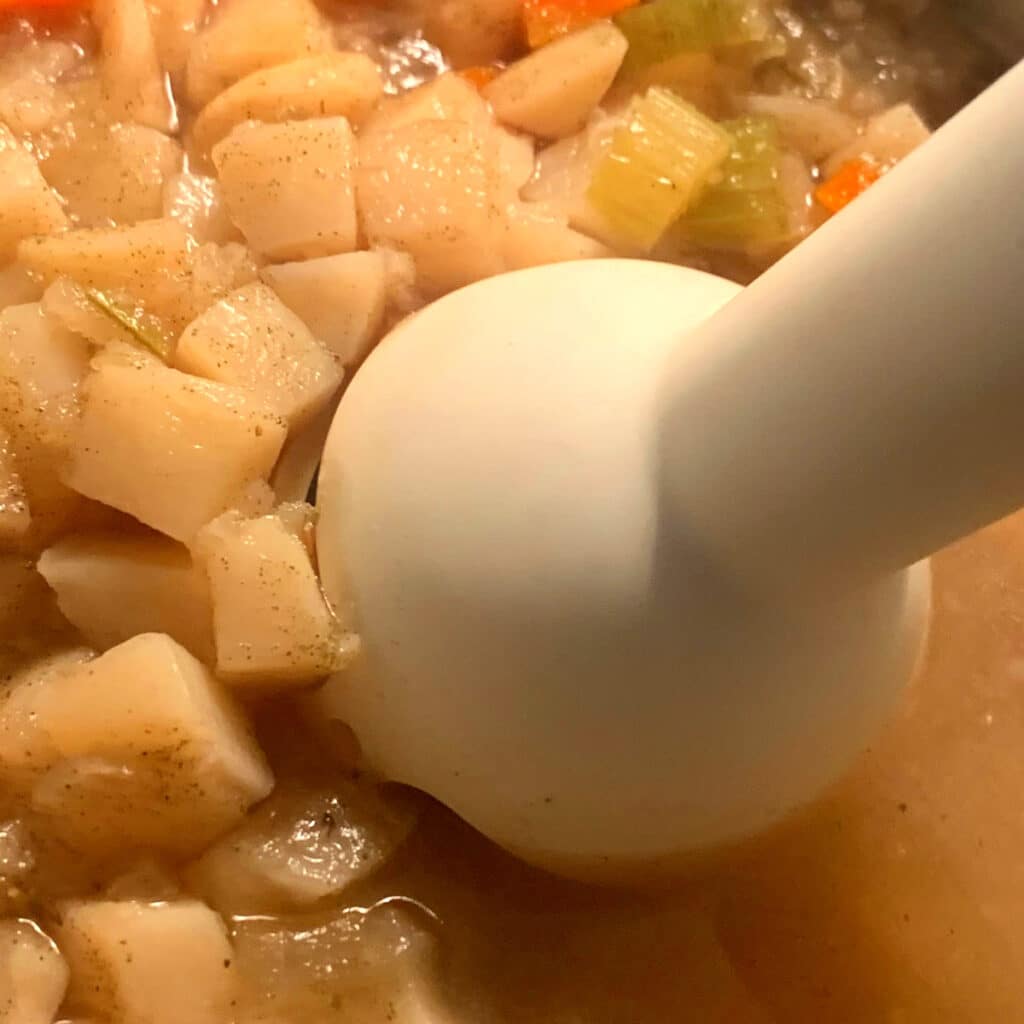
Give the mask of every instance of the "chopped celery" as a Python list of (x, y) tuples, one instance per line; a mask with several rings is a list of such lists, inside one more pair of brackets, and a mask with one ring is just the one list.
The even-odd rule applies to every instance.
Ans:
[(630, 43), (623, 67), (625, 72), (638, 70), (671, 58), (682, 52), (704, 51), (722, 47), (763, 41), (769, 33), (769, 22), (758, 0), (652, 0), (652, 2), (629, 9), (616, 16), (615, 21)]
[(166, 362), (170, 354), (169, 348), (163, 339), (153, 332), (146, 329), (139, 318), (98, 290), (88, 287), (83, 292), (90, 303), (113, 320), (121, 327), (138, 343)]
[(787, 235), (788, 213), (781, 186), (780, 157), (777, 128), (772, 118), (748, 116), (722, 124), (732, 137), (732, 146), (723, 166), (723, 178), (707, 188), (699, 200), (686, 215), (680, 226), (686, 237), (703, 245), (725, 248), (734, 248), (780, 241)]
[(685, 212), (708, 180), (725, 159), (731, 146), (729, 135), (691, 105), (663, 87), (653, 87), (633, 101), (625, 123), (615, 131), (609, 151), (596, 166), (588, 192), (590, 202), (605, 221), (613, 237), (624, 247), (647, 251), (655, 245), (665, 230)]

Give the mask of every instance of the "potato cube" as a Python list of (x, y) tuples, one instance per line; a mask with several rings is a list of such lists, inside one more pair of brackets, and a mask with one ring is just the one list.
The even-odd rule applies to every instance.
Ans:
[(91, 15), (100, 32), (101, 68), (106, 98), (117, 120), (141, 124), (163, 131), (173, 130), (176, 126), (175, 111), (158, 56), (146, 0), (92, 0)]
[(20, 144), (9, 129), (0, 122), (0, 261), (11, 258), (20, 240), (29, 236), (57, 231), (67, 226), (67, 218), (59, 199), (46, 182), (33, 155)]
[(277, 514), (249, 520), (229, 512), (206, 527), (196, 539), (196, 549), (209, 577), (213, 602), (217, 674), (237, 687), (305, 686), (342, 667), (354, 654), (358, 643), (327, 606), (305, 545)]
[(383, 86), (378, 66), (366, 55), (354, 52), (337, 52), (308, 57), (256, 72), (240, 80), (211, 101), (200, 113), (192, 129), (195, 146), (205, 152), (238, 125), (249, 120), (272, 123), (328, 116), (343, 116), (353, 125), (361, 125), (382, 96)]
[(6, 1024), (49, 1024), (55, 1019), (67, 987), (69, 974), (67, 963), (52, 941), (34, 925), (24, 920), (0, 921), (0, 1019)]
[(96, 1013), (115, 1024), (221, 1024), (234, 1018), (232, 1008), (236, 982), (232, 949), (223, 922), (212, 910), (195, 900), (153, 904), (131, 901), (74, 902), (65, 908), (57, 938), (71, 968), (70, 1006), (79, 1012)]
[(184, 72), (189, 51), (208, 12), (209, 0), (146, 0), (161, 66), (170, 76), (176, 87)]
[(302, 426), (321, 409), (340, 385), (343, 372), (337, 360), (313, 335), (304, 323), (264, 283), (252, 283), (231, 294), (202, 313), (183, 333), (176, 348), (175, 365), (188, 373), (250, 390), (269, 407), (275, 409), (293, 427)]
[(270, 913), (305, 908), (327, 897), (340, 895), (346, 888), (380, 868), (408, 836), (417, 818), (411, 802), (388, 798), (372, 783), (345, 779), (324, 787), (293, 786), (278, 790), (238, 826), (207, 850), (186, 872), (190, 885), (218, 910), (226, 914)]
[(11, 550), (19, 546), (24, 540), (31, 524), (31, 516), (24, 487), (16, 465), (12, 446), (8, 435), (0, 428), (0, 551)]
[(257, 270), (251, 253), (241, 245), (197, 245), (180, 223), (168, 217), (115, 228), (73, 230), (62, 234), (25, 240), (19, 247), (19, 257), (26, 267), (49, 282), (65, 275), (80, 286), (99, 290), (110, 306), (119, 310), (118, 321), (132, 323), (168, 353), (186, 325), (216, 300), (255, 278)]
[(231, 0), (218, 5), (210, 21), (202, 30), (189, 52), (186, 71), (187, 96), (194, 106), (203, 106), (234, 82), (253, 72), (334, 48), (330, 30), (312, 0)]
[(352, 251), (357, 247), (357, 225), (354, 193), (355, 143), (350, 124), (341, 116), (268, 125), (249, 121), (235, 128), (212, 150), (229, 214), (254, 250), (273, 260), (301, 259)]
[(263, 267), (259, 275), (279, 297), (336, 356), (342, 364), (348, 366), (361, 360), (378, 336), (383, 324), (389, 290), (388, 257), (380, 251), (364, 251)]
[(39, 559), (38, 569), (55, 593), (62, 614), (92, 646), (104, 651), (141, 633), (167, 633), (203, 662), (213, 663), (212, 614), (208, 582), (204, 571), (195, 565), (186, 547), (154, 534), (94, 533), (67, 537), (45, 551)]
[(43, 293), (42, 283), (36, 278), (23, 266), (19, 263), (11, 263), (0, 268), (0, 309), (13, 305), (28, 304), (39, 300)]
[(508, 125), (543, 137), (560, 138), (579, 131), (610, 87), (624, 59), (628, 46), (626, 38), (610, 21), (601, 21), (557, 40), (513, 64), (484, 88), (483, 95), (492, 105), (499, 120)]
[[(38, 774), (54, 764), (58, 758), (57, 750), (45, 732), (35, 713), (35, 704), (40, 694), (56, 684), (57, 680), (92, 658), (93, 652), (83, 647), (70, 647), (50, 652), (43, 656), (28, 661), (2, 680), (5, 685), (0, 694), (0, 776), (4, 789), (22, 792), (33, 783)], [(0, 583), (9, 584), (2, 569), (4, 563), (0, 562)]]
[(609, 257), (614, 254), (607, 246), (569, 227), (565, 215), (556, 213), (540, 203), (523, 203), (511, 208), (509, 215), (509, 226), (502, 243), (508, 270), (513, 270), (559, 262), (584, 259)]
[(358, 908), (272, 918), (264, 917), (241, 918), (233, 923), (232, 934), (242, 986), (241, 1017), (250, 1024), (266, 1024), (283, 1020), (325, 1021), (341, 1011), (345, 1018), (365, 1024), (436, 1024), (452, 1020), (436, 996), (433, 972), (433, 939), (401, 909), (385, 906), (363, 910)]
[(467, 123), (455, 121), (417, 121), (392, 131), (376, 132), (361, 139), (358, 178), (358, 200), (363, 226), (371, 244), (396, 248), (410, 254), (416, 262), (419, 283), (432, 296), (501, 272), (504, 265), (498, 241), (506, 223), (499, 199), (499, 156), (496, 136), (489, 132), (479, 134)]
[(196, 659), (168, 636), (143, 633), (94, 660), (49, 677), (13, 705), (44, 738), (35, 745), (49, 752), (49, 766), (32, 788), (32, 806), (48, 819), (48, 828), (76, 848), (98, 853), (139, 849), (161, 850), (172, 854), (195, 853), (243, 817), (248, 807), (268, 795), (274, 782), (246, 719), (229, 694)]
[(111, 222), (129, 223), (161, 216), (164, 181), (181, 168), (182, 154), (179, 144), (154, 128), (134, 123), (107, 124), (101, 121), (79, 124), (49, 150), (43, 170), (50, 184), (61, 193), (79, 227), (108, 226)]
[(283, 444), (287, 430), (279, 417), (246, 391), (193, 377), (158, 365), (141, 367), (104, 365), (87, 380), (84, 409), (64, 480), (75, 490), (121, 510), (177, 540), (188, 541), (202, 525), (233, 506), (238, 494), (253, 481), (268, 478)]
[(823, 171), (827, 176), (836, 173), (847, 161), (865, 157), (885, 167), (892, 166), (930, 138), (930, 130), (910, 104), (900, 103), (871, 118), (864, 127), (862, 133), (833, 153), (824, 164)]
[[(10, 307), (0, 312), (0, 426), (6, 438), (4, 463), (17, 475), (32, 517), (29, 525), (13, 505), (7, 518), (25, 541), (34, 543), (61, 529), (78, 512), (82, 500), (60, 482), (59, 473), (66, 456), (67, 438), (75, 423), (77, 388), (87, 369), (88, 348), (82, 339), (48, 321), (37, 303)], [(22, 529), (31, 526), (31, 534), (25, 535)]]
[(463, 122), (480, 131), (495, 124), (494, 114), (476, 87), (459, 74), (449, 72), (421, 85), (397, 95), (386, 97), (367, 120), (360, 134), (364, 136), (375, 132), (394, 131), (411, 124), (423, 121), (451, 120)]

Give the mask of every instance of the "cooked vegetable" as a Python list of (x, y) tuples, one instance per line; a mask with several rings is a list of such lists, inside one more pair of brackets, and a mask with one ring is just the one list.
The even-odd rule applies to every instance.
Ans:
[(378, 870), (408, 836), (416, 821), (416, 812), (410, 800), (388, 795), (370, 781), (338, 779), (325, 786), (290, 785), (280, 787), (236, 828), (212, 846), (187, 871), (188, 884), (220, 912), (227, 914), (270, 913), (308, 908), (322, 899), (339, 896), (352, 884)]
[(186, 87), (189, 100), (197, 107), (202, 107), (235, 82), (256, 71), (334, 49), (330, 29), (312, 0), (233, 0), (216, 6), (209, 22), (203, 27), (189, 51), (186, 70)]
[(512, 57), (521, 44), (521, 0), (418, 0), (418, 6), (425, 20), (426, 34), (443, 52), (453, 66), (459, 68), (490, 63)]
[(255, 72), (235, 83), (210, 102), (200, 113), (193, 127), (193, 139), (200, 150), (205, 151), (218, 142), (236, 126), (247, 120), (272, 123), (328, 116), (343, 116), (356, 126), (363, 122), (380, 99), (383, 91), (380, 73), (376, 64), (361, 52), (320, 54)]
[(240, 1006), (240, 1019), (256, 1024), (286, 1021), (329, 1021), (341, 1005), (351, 1020), (376, 1024), (456, 1024), (437, 1004), (432, 966), (433, 937), (403, 908), (385, 904), (368, 908), (328, 909), (320, 912), (269, 917), (244, 917), (233, 922), (232, 938), (247, 997)]
[[(205, 667), (172, 639), (160, 634), (141, 634), (90, 661), (23, 682), (10, 692), (0, 711), (0, 725), (22, 722), (23, 749), (30, 745), (35, 755), (21, 764), (36, 774), (31, 787), (31, 805), (50, 831), (77, 850), (100, 855), (145, 850), (192, 856), (241, 820), (250, 806), (268, 796), (274, 781), (240, 707)], [(9, 755), (0, 750), (0, 770)]]
[(344, 117), (333, 117), (276, 124), (246, 122), (234, 128), (212, 151), (228, 211), (253, 249), (270, 259), (283, 260), (317, 257), (355, 250), (358, 238), (354, 192), (356, 153), (352, 129)]
[(681, 52), (710, 50), (720, 47), (762, 41), (768, 36), (769, 21), (758, 5), (747, 0), (653, 0), (620, 13), (615, 20), (628, 41), (629, 49), (623, 68), (628, 73), (668, 59)]
[(722, 167), (722, 178), (709, 185), (684, 219), (683, 228), (688, 238), (710, 247), (732, 248), (780, 241), (787, 235), (788, 215), (781, 184), (781, 155), (778, 145), (778, 133), (774, 122), (767, 118), (746, 117), (722, 124), (731, 136), (731, 149)]
[(42, 553), (37, 567), (55, 593), (62, 614), (94, 648), (105, 651), (140, 633), (166, 633), (207, 664), (213, 659), (212, 614), (209, 583), (204, 571), (196, 565), (185, 547), (157, 534), (81, 533), (62, 539)]
[(500, 65), (494, 64), (490, 65), (478, 65), (462, 69), (457, 74), (479, 90), (493, 81), (502, 70)]
[(832, 154), (824, 166), (825, 175), (830, 176), (838, 172), (842, 165), (851, 160), (864, 159), (875, 163), (886, 169), (904, 158), (931, 136), (927, 126), (911, 105), (902, 103), (888, 109), (870, 119), (861, 134)]
[[(377, 131), (361, 136), (358, 166), (358, 199), (362, 226), (371, 245), (395, 248), (408, 253), (416, 262), (418, 282), (432, 296), (499, 272), (504, 268), (497, 242), (506, 222), (499, 201), (499, 152), (495, 136), (480, 134), (464, 121), (416, 121), (389, 131)], [(475, 92), (466, 82), (461, 84), (475, 97)]]
[(26, 920), (0, 921), (0, 1019), (6, 1024), (48, 1024), (55, 1019), (67, 986), (69, 971), (64, 958), (49, 937)]
[(185, 171), (173, 175), (165, 181), (162, 199), (162, 215), (181, 224), (192, 238), (200, 242), (211, 242), (221, 245), (242, 240), (242, 236), (231, 222), (226, 210), (220, 185), (216, 178), (191, 171)]
[(858, 121), (828, 101), (795, 95), (752, 95), (746, 98), (745, 107), (750, 114), (774, 118), (783, 142), (811, 161), (821, 160), (848, 143), (857, 135)]
[(0, 249), (0, 262), (10, 259), (21, 240), (32, 235), (45, 234), (64, 228), (68, 222), (60, 200), (45, 180), (33, 155), (19, 142), (8, 128), (0, 121)]
[(213, 604), (217, 673), (238, 688), (284, 688), (307, 685), (343, 667), (357, 651), (357, 641), (327, 606), (305, 545), (277, 514), (248, 520), (236, 513), (228, 513), (208, 525), (195, 540), (195, 550), (209, 577)]
[(31, 524), (31, 515), (24, 486), (17, 468), (13, 447), (9, 435), (0, 428), (0, 551), (13, 549), (19, 546), (26, 536)]
[(597, 166), (587, 196), (601, 214), (622, 245), (634, 250), (647, 251), (657, 242), (668, 227), (691, 206), (730, 152), (731, 138), (727, 132), (668, 90), (654, 86), (633, 102), (624, 124), (615, 131), (611, 148)]
[(882, 170), (876, 163), (862, 159), (854, 159), (846, 162), (831, 176), (815, 190), (815, 200), (833, 215), (856, 198), (882, 176)]
[[(261, 277), (279, 297), (335, 355), (343, 366), (347, 366), (362, 359), (377, 336), (383, 323), (389, 290), (388, 256), (379, 250), (344, 254), (264, 267), (260, 272)], [(409, 260), (404, 254), (397, 258)]]
[(553, 43), (514, 63), (481, 91), (491, 104), (499, 120), (509, 126), (549, 138), (561, 138), (579, 130), (610, 87), (626, 55), (627, 43), (622, 33), (610, 22), (600, 21)]
[(106, 98), (116, 119), (140, 124), (162, 131), (172, 130), (177, 127), (176, 113), (158, 57), (146, 0), (91, 0), (90, 7), (92, 17), (99, 30), (102, 55), (101, 68)]
[(503, 241), (503, 251), (508, 269), (513, 270), (565, 261), (613, 256), (613, 252), (600, 242), (569, 227), (566, 216), (555, 211), (541, 203), (520, 203), (509, 209), (508, 226)]
[(562, 36), (579, 29), (597, 20), (610, 17), (636, 5), (640, 0), (523, 0), (523, 21), (528, 44), (532, 48), (538, 48)]
[(185, 329), (175, 350), (174, 365), (185, 372), (251, 391), (270, 408), (276, 410), (293, 427), (299, 427), (315, 416), (341, 384), (343, 371), (331, 352), (312, 335), (304, 323), (264, 284), (256, 282), (244, 286), (207, 309)]
[(85, 297), (92, 305), (124, 329), (128, 336), (165, 362), (170, 354), (170, 347), (165, 338), (148, 329), (139, 317), (107, 297), (100, 291), (91, 288), (83, 290)]
[(493, 113), (476, 88), (461, 73), (445, 73), (426, 83), (399, 95), (386, 97), (363, 125), (360, 135), (364, 137), (377, 132), (394, 131), (411, 124), (423, 121), (449, 120), (463, 122), (483, 134), (495, 125)]
[(78, 492), (126, 512), (175, 539), (187, 541), (209, 520), (235, 506), (242, 492), (252, 481), (267, 479), (285, 439), (286, 425), (255, 396), (242, 389), (208, 381), (155, 364), (143, 366), (104, 364), (88, 378), (80, 425), (74, 437), (65, 481)]
[(73, 972), (68, 1003), (81, 1013), (98, 1014), (122, 1024), (222, 1024), (233, 1017), (236, 976), (232, 963), (234, 954), (221, 917), (196, 900), (165, 903), (122, 901), (75, 902), (64, 909), (58, 939)]

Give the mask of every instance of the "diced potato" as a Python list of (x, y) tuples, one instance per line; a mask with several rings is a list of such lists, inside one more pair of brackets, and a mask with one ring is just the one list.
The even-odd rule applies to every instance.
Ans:
[(186, 78), (188, 98), (195, 107), (203, 106), (233, 83), (253, 72), (334, 48), (329, 28), (311, 0), (227, 0), (219, 4), (211, 21), (200, 33), (188, 56)]
[(34, 925), (24, 920), (0, 921), (0, 1020), (5, 1024), (48, 1024), (55, 1020), (67, 986), (69, 974), (67, 963), (52, 941)]
[(808, 98), (797, 95), (750, 95), (743, 103), (748, 112), (773, 117), (783, 141), (807, 159), (813, 161), (820, 160), (849, 143), (857, 135), (858, 123), (853, 117), (839, 110), (829, 101)]
[[(288, 439), (269, 482), (278, 504), (306, 502), (317, 474), (324, 449), (341, 396), (339, 391), (327, 404), (302, 430), (291, 434)], [(251, 517), (259, 513), (242, 513)]]
[(249, 806), (265, 797), (274, 786), (270, 771), (242, 713), (219, 682), (179, 644), (162, 634), (141, 634), (89, 662), (54, 676), (14, 704), (41, 734), (52, 754), (44, 774), (32, 785), (32, 807), (47, 819), (47, 828), (75, 848), (95, 853), (141, 849), (193, 855), (242, 818)]
[(181, 168), (182, 152), (176, 142), (156, 129), (135, 123), (108, 123), (97, 121), (78, 124), (50, 148), (43, 167), (47, 180), (63, 196), (79, 227), (106, 226), (113, 222), (126, 223), (161, 217), (164, 181)]
[(42, 284), (20, 263), (10, 263), (0, 269), (0, 309), (13, 305), (25, 304), (36, 301), (41, 297), (43, 290)]
[(182, 895), (181, 887), (174, 873), (164, 864), (150, 856), (144, 855), (130, 864), (126, 869), (118, 874), (104, 889), (102, 895), (105, 900), (118, 901), (140, 900), (148, 902), (177, 900)]
[(67, 226), (67, 218), (59, 198), (46, 182), (33, 155), (20, 144), (9, 129), (0, 122), (0, 261), (11, 258), (21, 240), (29, 236), (57, 231)]
[(341, 1009), (346, 1018), (364, 1024), (440, 1024), (451, 1020), (434, 991), (431, 937), (404, 912), (396, 908), (385, 906), (363, 910), (357, 908), (275, 918), (253, 917), (236, 920), (231, 931), (244, 993), (240, 1001), (241, 1017), (251, 1024), (266, 1024), (279, 1021), (328, 1020)]
[(272, 260), (288, 260), (330, 255), (356, 249), (357, 227), (354, 193), (355, 143), (348, 121), (343, 116), (270, 125), (248, 121), (232, 130), (212, 151), (230, 216), (254, 249)]
[(224, 914), (272, 913), (299, 909), (344, 892), (349, 886), (379, 869), (407, 837), (417, 819), (411, 803), (389, 800), (370, 783), (344, 780), (328, 787), (279, 789), (238, 827), (209, 848), (187, 871), (188, 882), (209, 903)]
[(90, 298), (87, 290), (67, 277), (60, 277), (48, 286), (42, 297), (40, 305), (47, 318), (56, 325), (81, 337), (98, 346), (119, 342), (136, 349), (138, 343), (131, 331), (108, 314), (97, 302)]
[(100, 32), (101, 66), (106, 97), (112, 111), (119, 120), (132, 121), (163, 131), (169, 131), (176, 127), (175, 111), (158, 56), (146, 0), (92, 0), (91, 15)]
[(301, 539), (288, 529), (279, 516), (271, 515), (249, 520), (231, 512), (207, 526), (196, 539), (196, 550), (209, 575), (214, 611), (214, 629), (218, 675), (239, 687), (307, 685), (342, 667), (355, 652), (358, 643), (333, 614), (323, 596), (308, 552)]
[(213, 302), (256, 277), (256, 266), (251, 253), (241, 245), (197, 245), (180, 223), (167, 217), (117, 228), (76, 230), (41, 238), (26, 239), (19, 247), (19, 257), (26, 267), (49, 282), (66, 275), (82, 286), (97, 289), (116, 307), (169, 351), (185, 326)]
[(41, 540), (62, 528), (78, 510), (81, 502), (58, 478), (66, 453), (68, 434), (75, 420), (77, 388), (87, 369), (88, 349), (83, 340), (48, 322), (37, 303), (9, 307), (0, 313), (0, 425), (7, 437), (6, 455), (19, 477), (32, 514), (33, 540)]
[(343, 372), (337, 360), (310, 332), (304, 323), (264, 284), (256, 282), (245, 286), (209, 308), (187, 327), (179, 340), (175, 355), (175, 365), (188, 373), (250, 390), (267, 406), (276, 410), (293, 427), (302, 426), (322, 408), (340, 385)]
[(892, 166), (930, 138), (930, 130), (911, 105), (904, 103), (890, 108), (870, 119), (861, 134), (846, 145), (835, 151), (825, 163), (823, 169), (827, 177), (834, 174), (849, 160), (865, 157), (885, 167)]
[(10, 438), (4, 431), (0, 429), (0, 551), (15, 549), (24, 541), (31, 523), (31, 516), (25, 489), (18, 471)]
[(457, 67), (487, 64), (511, 57), (523, 43), (522, 19), (522, 0), (419, 0), (426, 20), (427, 35)]
[(163, 367), (104, 365), (93, 373), (86, 384), (84, 407), (65, 477), (67, 484), (81, 493), (127, 513), (173, 538), (187, 542), (205, 522), (233, 507), (237, 496), (251, 481), (267, 479), (284, 442), (286, 428), (281, 419), (245, 390), (204, 380)]
[(211, 909), (196, 901), (158, 903), (101, 901), (72, 903), (64, 909), (58, 940), (71, 968), (70, 1006), (83, 1012), (96, 1013), (115, 1024), (221, 1024), (234, 1018), (232, 1010), (236, 979), (232, 963), (234, 956), (223, 922)]
[(535, 203), (517, 204), (510, 212), (508, 228), (503, 241), (503, 250), (508, 270), (514, 270), (564, 261), (608, 257), (615, 255), (607, 246), (569, 227), (565, 216), (557, 214), (543, 204)]
[(19, 258), (28, 269), (49, 280), (65, 274), (84, 285), (101, 289), (145, 280), (159, 273), (173, 279), (185, 273), (190, 253), (194, 246), (183, 227), (171, 219), (157, 219), (117, 228), (80, 229), (49, 237), (28, 239), (19, 246)]
[(560, 138), (579, 130), (612, 84), (628, 48), (626, 38), (611, 22), (601, 21), (556, 41), (513, 64), (484, 88), (483, 95), (492, 105), (499, 120), (506, 124), (544, 137)]
[(426, 83), (393, 97), (387, 97), (367, 120), (360, 133), (363, 137), (371, 133), (393, 131), (421, 121), (450, 120), (464, 122), (479, 132), (495, 124), (493, 113), (477, 88), (460, 75), (453, 73), (445, 73)]
[(316, 338), (323, 342), (345, 366), (360, 361), (378, 335), (383, 323), (388, 297), (387, 257), (380, 251), (364, 251), (263, 267), (259, 274), (290, 309), (300, 317)]
[(238, 125), (249, 120), (272, 123), (328, 116), (343, 116), (353, 125), (361, 125), (383, 94), (383, 85), (377, 65), (366, 55), (355, 52), (335, 52), (304, 58), (254, 73), (240, 80), (212, 100), (200, 113), (192, 129), (195, 145), (205, 153)]
[[(36, 702), (39, 696), (93, 656), (93, 652), (84, 646), (51, 650), (44, 656), (29, 660), (4, 680), (5, 686), (0, 692), (0, 776), (4, 790), (25, 792), (39, 773), (56, 762), (58, 755), (54, 745), (45, 732), (36, 712)], [(10, 574), (3, 571), (4, 562), (0, 560), (0, 581), (6, 585), (0, 593), (6, 598), (10, 593)]]
[(163, 194), (163, 215), (180, 223), (196, 241), (220, 244), (241, 240), (242, 236), (230, 221), (224, 202), (219, 182), (215, 178), (188, 171), (171, 176), (165, 183)]
[(371, 244), (393, 247), (411, 254), (416, 263), (419, 282), (425, 292), (435, 295), (500, 272), (504, 267), (497, 238), (504, 227), (504, 213), (498, 201), (499, 185), (497, 143), (492, 136), (481, 137), (466, 123), (454, 121), (418, 121), (393, 131), (377, 132), (361, 139), (358, 178), (358, 198), (362, 224)]
[(581, 133), (552, 144), (539, 153), (534, 178), (522, 189), (522, 197), (529, 202), (543, 202), (554, 210), (566, 216), (571, 227), (593, 237), (607, 242), (613, 239), (614, 233), (601, 214), (589, 200), (588, 194), (595, 168), (611, 149), (615, 130), (622, 122), (618, 117), (596, 116)]
[(41, 33), (25, 45), (6, 46), (0, 68), (0, 121), (7, 125), (16, 135), (25, 136), (44, 131), (63, 120), (68, 114), (67, 91), (60, 79), (75, 78), (89, 59), (82, 48), (70, 41), (58, 41)]
[(105, 651), (143, 632), (167, 633), (203, 662), (213, 663), (212, 610), (206, 573), (195, 565), (186, 547), (153, 534), (95, 533), (67, 537), (43, 552), (37, 568), (57, 595), (58, 606), (64, 616), (94, 648)]

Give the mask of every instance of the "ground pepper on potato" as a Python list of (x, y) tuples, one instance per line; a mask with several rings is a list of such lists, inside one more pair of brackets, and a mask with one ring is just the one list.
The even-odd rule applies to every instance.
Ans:
[[(959, 714), (955, 697), (911, 714), (899, 745), (794, 835), (771, 838), (752, 866), (726, 868), (659, 900), (577, 890), (513, 864), (428, 802), (361, 775), (353, 737), (317, 712), (316, 685), (359, 654), (350, 608), (329, 608), (318, 586), (307, 494), (318, 449), (346, 381), (389, 327), (435, 297), (483, 277), (538, 264), (623, 254), (672, 260), (748, 281), (877, 180), (985, 83), (999, 63), (938, 3), (919, 0), (145, 0), (0, 0), (0, 1022), (121, 1024), (562, 1022), (1010, 1020), (1024, 1002), (1014, 970), (995, 970), (1024, 949), (950, 894), (964, 851), (940, 857), (923, 825), (906, 843), (934, 868), (931, 887), (876, 856), (862, 886), (876, 913), (893, 878), (923, 924), (901, 941), (880, 918), (849, 946), (883, 964), (877, 971), (834, 962), (835, 938), (807, 886), (828, 887), (820, 866), (800, 872), (801, 850), (836, 852), (824, 815), (854, 814), (852, 828), (880, 844), (919, 825), (911, 784), (920, 751)], [(856, 818), (858, 795), (888, 780), (902, 821), (881, 825), (876, 807)], [(928, 906), (944, 906), (976, 959), (946, 956)], [(978, 556), (993, 559), (1019, 543), (1001, 536)]]

